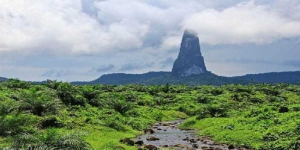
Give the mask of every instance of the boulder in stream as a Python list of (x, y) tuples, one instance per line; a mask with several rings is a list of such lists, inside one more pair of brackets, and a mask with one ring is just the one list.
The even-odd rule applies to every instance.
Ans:
[(177, 144), (173, 147), (184, 148), (185, 148), (185, 145), (179, 144)]
[(144, 148), (150, 150), (158, 150), (158, 148), (156, 146), (152, 145), (145, 145)]
[(128, 138), (126, 138), (121, 140), (120, 141), (120, 142), (131, 146), (135, 146), (134, 145), (135, 142), (132, 140)]
[(144, 129), (144, 134), (148, 133), (152, 134), (156, 132), (152, 129)]
[(133, 144), (142, 145), (144, 144), (143, 140), (139, 140), (137, 141)]
[(161, 140), (157, 137), (153, 136), (148, 136), (146, 139), (146, 140), (151, 141), (156, 141)]

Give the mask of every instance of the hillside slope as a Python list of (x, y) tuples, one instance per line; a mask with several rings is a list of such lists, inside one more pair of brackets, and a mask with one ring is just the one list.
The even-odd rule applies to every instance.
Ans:
[(269, 73), (255, 74), (250, 74), (242, 76), (237, 77), (233, 77), (236, 79), (245, 80), (249, 80), (260, 83), (268, 83), (273, 84), (280, 83), (295, 84), (299, 84), (300, 82), (300, 71), (296, 71), (294, 72), (273, 72)]
[(2, 77), (1, 78), (0, 76), (0, 81), (5, 81), (9, 79)]
[(251, 74), (243, 76), (231, 77), (227, 77), (219, 76), (209, 72), (197, 75), (193, 75), (186, 77), (176, 77), (172, 76), (171, 72), (152, 72), (141, 74), (126, 74), (122, 73), (112, 74), (108, 74), (104, 75), (93, 81), (87, 82), (72, 82), (72, 84), (97, 84), (120, 85), (134, 84), (153, 85), (158, 85), (171, 84), (175, 85), (182, 84), (195, 86), (193, 85), (214, 85), (237, 84), (242, 84), (244, 85), (252, 83), (263, 83), (276, 84), (280, 83), (293, 84), (300, 84), (300, 71), (295, 72), (285, 72), (271, 73), (255, 74)]

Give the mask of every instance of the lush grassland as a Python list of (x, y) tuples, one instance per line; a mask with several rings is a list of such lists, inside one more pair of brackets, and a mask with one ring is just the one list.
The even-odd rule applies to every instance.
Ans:
[(115, 149), (122, 148), (134, 150), (138, 148), (125, 145), (119, 142), (120, 139), (135, 137), (152, 123), (163, 120), (172, 120), (180, 118), (189, 118), (181, 127), (199, 129), (199, 135), (211, 136), (215, 141), (259, 149), (296, 149), (300, 147), (300, 86), (280, 84), (276, 85), (269, 85), (265, 84), (244, 86), (240, 85), (208, 86), (190, 87), (182, 85), (172, 86), (143, 86), (139, 85), (117, 86), (98, 85), (78, 86), (57, 82), (50, 81), (43, 85), (36, 85), (16, 80), (0, 83), (0, 149), (27, 149), (31, 147), (38, 149), (54, 148), (65, 149)]

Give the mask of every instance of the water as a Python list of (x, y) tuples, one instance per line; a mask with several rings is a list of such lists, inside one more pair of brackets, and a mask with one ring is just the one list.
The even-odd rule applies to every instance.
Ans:
[[(196, 135), (196, 131), (194, 130), (182, 130), (177, 127), (184, 121), (182, 120), (177, 120), (175, 121), (157, 123), (148, 130), (151, 130), (155, 132), (152, 134), (148, 132), (134, 139), (136, 141), (143, 141), (144, 145), (152, 145), (157, 147), (161, 149), (167, 149), (172, 148), (178, 150), (228, 150), (229, 148), (238, 150), (243, 148), (236, 148), (227, 146), (229, 145), (222, 144), (218, 144), (205, 137), (197, 137)], [(160, 140), (155, 140), (153, 139), (157, 138)]]

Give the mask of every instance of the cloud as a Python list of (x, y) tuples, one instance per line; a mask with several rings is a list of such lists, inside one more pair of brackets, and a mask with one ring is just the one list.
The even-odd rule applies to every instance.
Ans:
[[(191, 0), (187, 1), (161, 0), (45, 0), (0, 0), (0, 76), (15, 77), (31, 80), (44, 79), (41, 74), (66, 81), (79, 80), (91, 80), (103, 74), (96, 69), (109, 73), (116, 71), (131, 73), (142, 73), (150, 71), (171, 70), (171, 58), (177, 58), (182, 35), (185, 28), (196, 29), (200, 38), (202, 52), (209, 70), (221, 75), (234, 75), (266, 70), (290, 70), (299, 69), (288, 60), (298, 60), (300, 37), (299, 33), (300, 9), (300, 0)], [(54, 72), (64, 71), (67, 67), (73, 73), (62, 75)], [(273, 59), (276, 65), (270, 66)], [(91, 71), (92, 66), (97, 66)], [(264, 60), (269, 62), (258, 62)], [(213, 60), (220, 60), (214, 63)], [(282, 40), (287, 41), (282, 44)], [(258, 63), (251, 62), (253, 60)]]
[(286, 61), (282, 64), (295, 67), (300, 68), (300, 60), (288, 60), (290, 61)]
[(96, 70), (98, 72), (103, 72), (112, 71), (115, 67), (115, 65), (111, 64), (107, 64), (109, 65), (103, 65), (93, 69), (94, 70)]
[(131, 63), (125, 64), (120, 67), (119, 71), (132, 71), (141, 69), (148, 68), (152, 67), (155, 63), (154, 62), (150, 62), (150, 63), (139, 64), (135, 63)]
[(95, 6), (95, 1), (93, 0), (81, 0), (82, 7), (82, 11), (87, 14), (93, 17), (97, 17), (97, 12), (98, 10)]
[(66, 0), (62, 1), (56, 0), (46, 0), (42, 1), (36, 0), (0, 0), (0, 53), (7, 52), (13, 52), (32, 53), (38, 51), (47, 51), (51, 53), (58, 54), (62, 53), (79, 55), (86, 54), (91, 55), (118, 52), (125, 52), (144, 49), (146, 47), (158, 47), (163, 50), (171, 49), (177, 47), (184, 28), (192, 28), (198, 31), (201, 42), (211, 44), (230, 44), (253, 43), (267, 43), (282, 38), (289, 38), (300, 37), (300, 17), (299, 13), (294, 13), (300, 11), (300, 4), (295, 0), (287, 0), (289, 1), (278, 0), (272, 3), (268, 1), (264, 2), (251, 0), (246, 2), (241, 0), (236, 1), (232, 0), (216, 1), (218, 0), (207, 0), (199, 1), (195, 0), (185, 1), (158, 0), (153, 1), (147, 0), (142, 1), (138, 0), (122, 1), (124, 0)]
[(117, 0), (66, 0), (62, 1), (56, 0), (46, 0), (42, 1), (36, 0), (2, 0), (0, 3), (0, 53), (17, 51), (30, 54), (37, 51), (47, 51), (50, 53), (59, 54), (63, 53), (80, 55), (85, 54), (102, 54), (107, 53), (138, 50), (144, 48), (144, 46), (151, 47), (155, 47), (159, 45), (164, 38), (171, 32), (180, 30), (180, 24), (182, 20), (190, 14), (204, 8), (204, 5), (194, 0), (188, 2), (163, 0), (164, 1), (145, 1), (133, 0), (129, 1)]
[(271, 60), (263, 60), (255, 59), (257, 60), (251, 59), (228, 59), (224, 60), (213, 61), (211, 62), (218, 63), (231, 63), (243, 65), (254, 65), (252, 64), (261, 65), (279, 65), (293, 67), (300, 68), (300, 61), (298, 60), (289, 60), (285, 61)]
[(104, 25), (98, 20), (82, 11), (81, 0), (71, 0), (57, 1), (47, 0), (43, 1), (35, 0), (9, 0), (1, 0), (0, 5), (0, 51), (10, 51), (31, 52), (45, 50), (54, 53), (61, 53), (82, 54), (101, 53), (109, 51), (124, 50), (140, 48), (143, 44), (142, 40), (148, 29), (147, 25), (136, 22), (124, 20), (112, 23), (109, 25)]
[(170, 57), (168, 57), (168, 58), (160, 62), (160, 63), (162, 66), (163, 67), (172, 66), (175, 60), (174, 58)]
[[(300, 37), (300, 19), (296, 17), (289, 18), (288, 11), (286, 15), (281, 14), (277, 8), (270, 5), (263, 4), (259, 4), (255, 1), (251, 0), (253, 1), (243, 2), (231, 7), (225, 8), (224, 10), (208, 9), (203, 10), (191, 15), (183, 21), (183, 28), (191, 28), (197, 30), (199, 34), (200, 39), (202, 43), (215, 44), (233, 44), (254, 43), (259, 44), (272, 42), (278, 39), (285, 38), (293, 38)], [(300, 7), (300, 3), (294, 3), (296, 4), (290, 8)]]
[(58, 70), (52, 69), (50, 69), (48, 70), (41, 75), (43, 77), (53, 77), (58, 78), (71, 75), (72, 73), (72, 71), (70, 70), (61, 70), (63, 69)]
[(164, 50), (179, 48), (181, 41), (181, 35), (171, 35), (173, 36), (169, 36), (164, 39), (163, 40), (161, 45), (160, 48)]
[(227, 63), (231, 63), (244, 64), (272, 64), (277, 63), (279, 62), (273, 61), (260, 60), (244, 59), (227, 59), (223, 62)]

